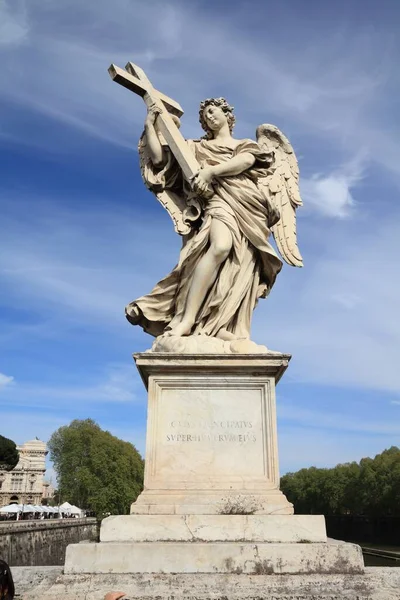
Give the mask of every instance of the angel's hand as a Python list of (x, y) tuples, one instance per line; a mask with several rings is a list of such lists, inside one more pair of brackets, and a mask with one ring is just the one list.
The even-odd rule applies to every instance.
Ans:
[(208, 195), (210, 192), (210, 184), (212, 183), (214, 176), (214, 172), (212, 167), (204, 167), (197, 173), (192, 182), (192, 187), (195, 192), (202, 196)]
[(153, 103), (148, 107), (146, 119), (145, 124), (145, 126), (154, 126), (158, 116), (161, 112), (161, 110)]

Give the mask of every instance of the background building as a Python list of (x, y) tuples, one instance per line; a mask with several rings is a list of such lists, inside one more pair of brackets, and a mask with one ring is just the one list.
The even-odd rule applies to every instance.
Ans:
[(46, 468), (45, 465), (45, 458), (48, 452), (45, 443), (37, 439), (26, 442), (26, 443), (20, 446), (16, 446), (19, 452), (19, 462), (13, 470), (8, 472), (0, 471), (0, 507), (10, 503), (29, 504), (40, 504), (43, 496), (43, 479)]

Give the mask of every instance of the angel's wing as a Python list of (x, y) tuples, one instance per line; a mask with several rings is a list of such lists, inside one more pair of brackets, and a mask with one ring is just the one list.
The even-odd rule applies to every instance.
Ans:
[(145, 184), (155, 195), (159, 201), (169, 214), (173, 222), (175, 231), (181, 235), (186, 235), (190, 233), (191, 229), (190, 223), (186, 217), (187, 209), (187, 204), (184, 197), (165, 187), (166, 173), (170, 165), (169, 163), (160, 171), (156, 171), (153, 166), (147, 148), (146, 136), (144, 131), (138, 143), (138, 149), (140, 161), (140, 167), (143, 180)]
[(297, 244), (296, 225), (296, 209), (303, 204), (299, 192), (299, 172), (297, 160), (292, 147), (288, 139), (275, 125), (263, 124), (257, 128), (256, 134), (259, 145), (265, 150), (274, 152), (274, 163), (272, 167), (273, 173), (259, 180), (260, 184), (267, 188), (268, 197), (280, 214), (280, 219), (271, 229), (281, 256), (289, 265), (300, 267), (304, 264)]

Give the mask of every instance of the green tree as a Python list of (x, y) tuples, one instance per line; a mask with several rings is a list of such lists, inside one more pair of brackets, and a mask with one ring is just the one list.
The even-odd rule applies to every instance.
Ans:
[(281, 480), (281, 489), (293, 504), (297, 513), (310, 514), (327, 514), (334, 515), (347, 514), (373, 516), (400, 516), (400, 448), (392, 447), (372, 458), (362, 458), (359, 464), (355, 462), (338, 465), (331, 469), (320, 469), (313, 467), (286, 474)]
[(16, 445), (12, 440), (7, 438), (0, 435), (0, 470), (10, 471), (17, 465), (19, 458), (19, 453), (17, 449)]
[(95, 512), (100, 519), (107, 514), (128, 514), (131, 503), (136, 499), (142, 488), (143, 480), (144, 462), (137, 450), (132, 444), (123, 441), (103, 430), (91, 419), (71, 421), (70, 425), (61, 427), (52, 435), (48, 445), (58, 480), (58, 493), (61, 500)]
[(376, 455), (374, 459), (366, 458), (361, 460), (360, 465), (360, 494), (364, 513), (370, 516), (389, 515), (400, 516), (400, 450), (396, 447), (391, 447), (380, 454)]

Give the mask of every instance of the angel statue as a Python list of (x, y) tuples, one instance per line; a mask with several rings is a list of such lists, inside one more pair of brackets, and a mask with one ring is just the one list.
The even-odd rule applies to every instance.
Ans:
[[(150, 293), (135, 300), (126, 307), (127, 320), (157, 338), (153, 345), (153, 351), (244, 353), (269, 352), (268, 347), (258, 345), (250, 340), (252, 313), (259, 299), (268, 295), (283, 264), (269, 241), (271, 231), (282, 258), (290, 265), (301, 267), (302, 261), (296, 238), (296, 208), (302, 204), (298, 186), (299, 174), (297, 162), (292, 146), (277, 127), (267, 124), (260, 125), (256, 131), (257, 142), (249, 139), (237, 139), (232, 136), (235, 121), (234, 110), (224, 98), (211, 98), (200, 102), (199, 120), (205, 134), (200, 140), (186, 140), (187, 148), (197, 161), (199, 168), (189, 180), (185, 177), (174, 152), (158, 126), (162, 109), (159, 103), (148, 103), (144, 131), (139, 143), (141, 171), (145, 183), (170, 213), (176, 229), (184, 237), (178, 263), (170, 273), (156, 285)], [(179, 126), (178, 116), (172, 116), (174, 127)]]

